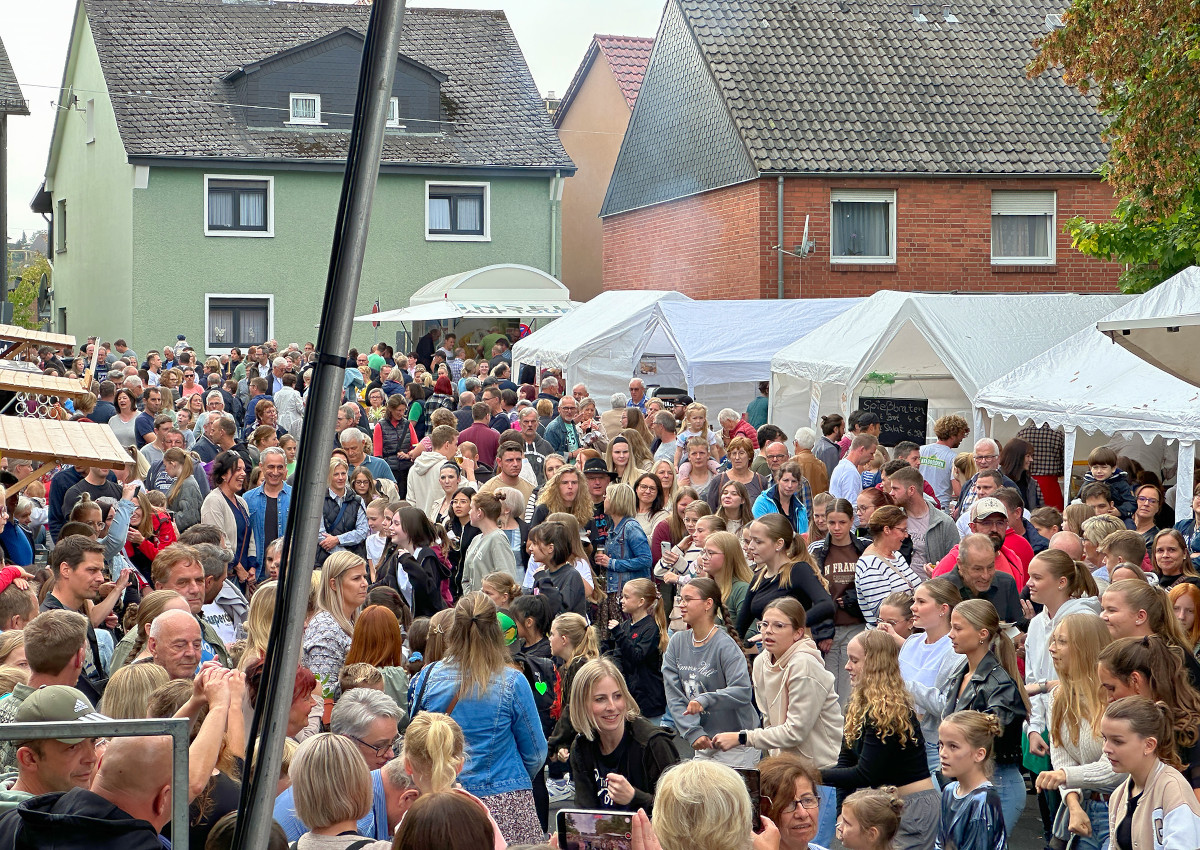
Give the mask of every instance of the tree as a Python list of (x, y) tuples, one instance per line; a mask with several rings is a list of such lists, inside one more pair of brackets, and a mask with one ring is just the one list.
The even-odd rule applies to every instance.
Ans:
[(13, 306), (13, 323), (21, 327), (30, 330), (37, 330), (40, 326), (37, 304), (42, 275), (50, 277), (51, 269), (46, 257), (40, 257), (22, 271), (19, 283), (8, 294), (8, 300)]
[(1052, 67), (1062, 68), (1065, 82), (1085, 93), (1096, 92), (1100, 111), (1111, 121), (1104, 136), (1110, 147), (1104, 174), (1118, 194), (1134, 201), (1151, 217), (1166, 219), (1194, 197), (1200, 165), (1200, 81), (1196, 60), (1200, 59), (1200, 4), (1179, 0), (1074, 0), (1062, 17), (1063, 25), (1034, 42), (1039, 52), (1028, 72), (1037, 76)]
[(1121, 199), (1110, 221), (1092, 223), (1076, 217), (1065, 224), (1076, 248), (1084, 254), (1127, 265), (1119, 280), (1123, 292), (1142, 293), (1200, 259), (1200, 83), (1196, 63), (1200, 56), (1200, 5), (1175, 0), (1072, 0), (1058, 28), (1034, 42), (1040, 52), (1028, 70), (1032, 77), (1055, 67), (1062, 68), (1064, 81), (1085, 93), (1095, 93), (1099, 110), (1110, 120), (1104, 136), (1111, 149), (1101, 173)]

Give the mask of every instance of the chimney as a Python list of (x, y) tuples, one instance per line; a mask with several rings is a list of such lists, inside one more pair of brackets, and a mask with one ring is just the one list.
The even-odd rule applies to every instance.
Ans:
[(942, 13), (943, 21), (947, 23), (957, 23), (958, 21), (957, 17), (951, 12), (951, 4), (947, 3), (943, 3), (941, 7)]
[(922, 14), (921, 7), (921, 3), (917, 2), (912, 2), (910, 5), (914, 21), (923, 23), (929, 20)]

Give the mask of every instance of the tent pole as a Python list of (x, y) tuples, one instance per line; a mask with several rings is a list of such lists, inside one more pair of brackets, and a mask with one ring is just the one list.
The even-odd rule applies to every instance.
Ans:
[(304, 422), (305, 439), (301, 444), (293, 501), (284, 538), (282, 556), (283, 572), (265, 660), (264, 683), (250, 731), (251, 749), (257, 743), (259, 756), (253, 763), (249, 782), (244, 783), (233, 845), (238, 850), (257, 850), (268, 845), (295, 673), (297, 667), (326, 484), (328, 457), (334, 429), (334, 413), (339, 403), (368, 232), (373, 195), (377, 183), (390, 95), (393, 86), (405, 0), (374, 0), (364, 43), (356, 103), (318, 333), (317, 361)]

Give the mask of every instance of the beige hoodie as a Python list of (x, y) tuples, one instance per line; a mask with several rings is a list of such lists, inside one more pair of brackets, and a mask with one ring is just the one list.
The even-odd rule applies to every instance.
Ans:
[(764, 729), (746, 730), (749, 745), (774, 755), (784, 751), (793, 752), (805, 758), (818, 770), (837, 763), (843, 735), (843, 716), (835, 688), (835, 677), (824, 668), (821, 654), (812, 639), (806, 636), (794, 644), (774, 663), (765, 651), (755, 658), (752, 677), (757, 708), (766, 717)]

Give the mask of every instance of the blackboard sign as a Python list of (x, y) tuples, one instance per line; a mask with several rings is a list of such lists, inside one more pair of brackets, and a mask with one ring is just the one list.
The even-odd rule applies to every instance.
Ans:
[(893, 447), (903, 441), (913, 441), (919, 446), (925, 444), (927, 439), (928, 400), (885, 397), (860, 397), (858, 406), (860, 410), (877, 414), (882, 422), (880, 437), (880, 444), (887, 447)]

